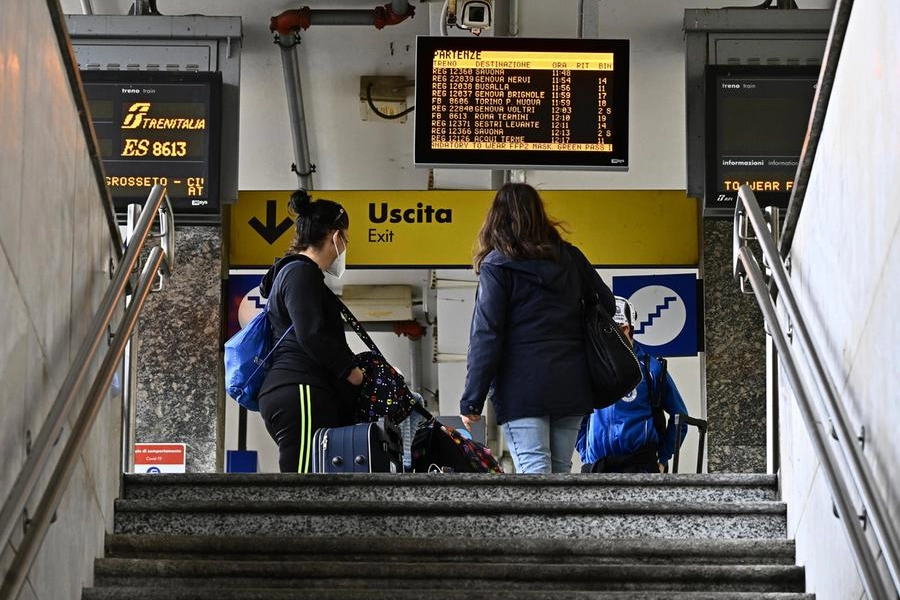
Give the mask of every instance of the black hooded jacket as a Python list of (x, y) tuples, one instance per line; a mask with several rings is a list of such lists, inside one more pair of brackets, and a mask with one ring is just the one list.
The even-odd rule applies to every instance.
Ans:
[(260, 391), (261, 395), (280, 385), (304, 383), (320, 385), (332, 389), (342, 397), (352, 393), (352, 386), (345, 380), (354, 366), (354, 354), (347, 344), (337, 299), (324, 282), (324, 274), (314, 261), (303, 255), (293, 255), (278, 260), (263, 277), (260, 286), (261, 296), (268, 298), (268, 315), (275, 343), (292, 323), (295, 330), (286, 336), (273, 353), (272, 364)]
[(577, 248), (565, 242), (561, 248), (560, 260), (512, 260), (495, 250), (489, 253), (481, 264), (469, 342), (466, 382), (460, 405), (460, 414), (481, 414), (489, 389), (499, 424), (520, 418), (548, 416), (552, 418), (589, 414), (593, 408), (590, 379), (584, 346), (580, 299), (582, 294), (582, 273), (588, 273), (590, 286), (597, 292), (611, 315), (616, 308), (611, 291)]

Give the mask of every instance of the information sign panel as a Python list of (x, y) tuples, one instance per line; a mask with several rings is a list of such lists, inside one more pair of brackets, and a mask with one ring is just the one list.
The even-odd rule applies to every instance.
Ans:
[[(477, 236), (496, 192), (491, 190), (351, 190), (310, 190), (313, 199), (329, 199), (341, 204), (350, 216), (348, 268), (471, 267)], [(696, 265), (699, 257), (698, 201), (677, 190), (542, 190), (541, 195), (551, 216), (564, 224), (566, 239), (579, 246), (594, 265), (662, 266)], [(287, 251), (294, 233), (294, 221), (287, 208), (291, 190), (271, 191), (248, 191), (240, 191), (238, 202), (230, 208), (229, 259), (231, 267), (268, 267)], [(640, 219), (618, 220), (609, 216), (623, 213), (640, 215)]]
[(186, 443), (136, 443), (134, 447), (134, 473), (184, 473), (186, 464)]
[(219, 150), (221, 77), (220, 73), (192, 72), (105, 71), (81, 71), (82, 78), (101, 152), (107, 184), (118, 212), (123, 213), (129, 203), (145, 203), (153, 184), (165, 184), (176, 215), (219, 215)]
[(628, 155), (629, 41), (621, 40), (485, 37), (417, 37), (416, 60), (415, 165), (482, 167), (529, 167), (627, 170)]
[(805, 139), (818, 79), (819, 67), (810, 65), (714, 65), (707, 68), (707, 98), (706, 166), (705, 215), (732, 218), (739, 188), (744, 184), (750, 186), (761, 206), (787, 208)]

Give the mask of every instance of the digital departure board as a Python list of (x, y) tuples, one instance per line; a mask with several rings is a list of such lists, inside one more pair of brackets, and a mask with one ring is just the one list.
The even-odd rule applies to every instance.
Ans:
[(719, 65), (707, 67), (707, 110), (705, 212), (711, 215), (733, 216), (738, 190), (743, 183), (753, 189), (760, 205), (786, 208), (789, 201), (810, 117), (820, 66)]
[(415, 128), (414, 163), (423, 166), (624, 170), (628, 169), (629, 41), (621, 40), (441, 36), (417, 38), (416, 59)]
[(154, 184), (166, 185), (175, 215), (219, 215), (219, 154), (221, 78), (220, 73), (125, 71), (82, 71), (81, 75), (103, 161), (106, 179), (117, 212), (124, 213), (128, 204), (145, 202)]

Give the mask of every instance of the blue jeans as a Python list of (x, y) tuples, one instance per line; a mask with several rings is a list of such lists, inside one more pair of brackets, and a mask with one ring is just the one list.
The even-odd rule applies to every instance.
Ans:
[(508, 421), (501, 426), (511, 453), (516, 472), (544, 474), (551, 473), (571, 473), (573, 455), (578, 432), (583, 415), (553, 418), (547, 417), (530, 417)]

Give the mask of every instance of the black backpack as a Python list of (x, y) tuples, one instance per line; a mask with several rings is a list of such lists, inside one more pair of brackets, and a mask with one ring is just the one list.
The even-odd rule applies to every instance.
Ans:
[(647, 382), (648, 392), (654, 429), (656, 430), (659, 442), (664, 441), (667, 428), (667, 420), (663, 405), (663, 397), (668, 385), (667, 374), (667, 360), (661, 357), (652, 357), (660, 363), (660, 370), (658, 375), (654, 381), (650, 367), (651, 356), (644, 354), (642, 362), (642, 368), (645, 381)]

